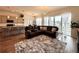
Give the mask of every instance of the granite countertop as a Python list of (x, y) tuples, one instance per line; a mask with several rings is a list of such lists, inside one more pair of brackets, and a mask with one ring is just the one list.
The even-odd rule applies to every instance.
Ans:
[(26, 27), (24, 26), (0, 26), (0, 29), (5, 28), (17, 27)]

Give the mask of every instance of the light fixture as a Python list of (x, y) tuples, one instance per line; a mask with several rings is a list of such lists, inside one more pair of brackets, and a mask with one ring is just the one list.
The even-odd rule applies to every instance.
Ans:
[(11, 16), (7, 16), (8, 20), (10, 17)]
[(17, 16), (16, 19), (18, 18)]

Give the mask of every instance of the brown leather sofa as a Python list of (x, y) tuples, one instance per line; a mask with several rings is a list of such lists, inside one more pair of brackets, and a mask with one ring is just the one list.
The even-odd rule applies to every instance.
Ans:
[(26, 39), (27, 39), (40, 35), (45, 35), (49, 36), (53, 38), (56, 38), (56, 34), (58, 30), (58, 27), (54, 26), (33, 26), (29, 25), (31, 26), (26, 26), (25, 31), (25, 35)]

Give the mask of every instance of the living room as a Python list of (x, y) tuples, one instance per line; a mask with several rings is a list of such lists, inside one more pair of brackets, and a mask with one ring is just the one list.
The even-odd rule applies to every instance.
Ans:
[(76, 27), (77, 26), (72, 27), (71, 25), (73, 24), (70, 22), (78, 22), (79, 17), (78, 13), (79, 15), (79, 7), (67, 6), (69, 7), (65, 6), (0, 6), (0, 52), (3, 53), (74, 53), (78, 52), (78, 26)]

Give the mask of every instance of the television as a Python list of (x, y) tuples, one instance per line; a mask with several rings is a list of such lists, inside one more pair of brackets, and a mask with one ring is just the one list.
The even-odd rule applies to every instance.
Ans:
[(12, 20), (7, 20), (7, 23), (14, 23), (14, 21)]

